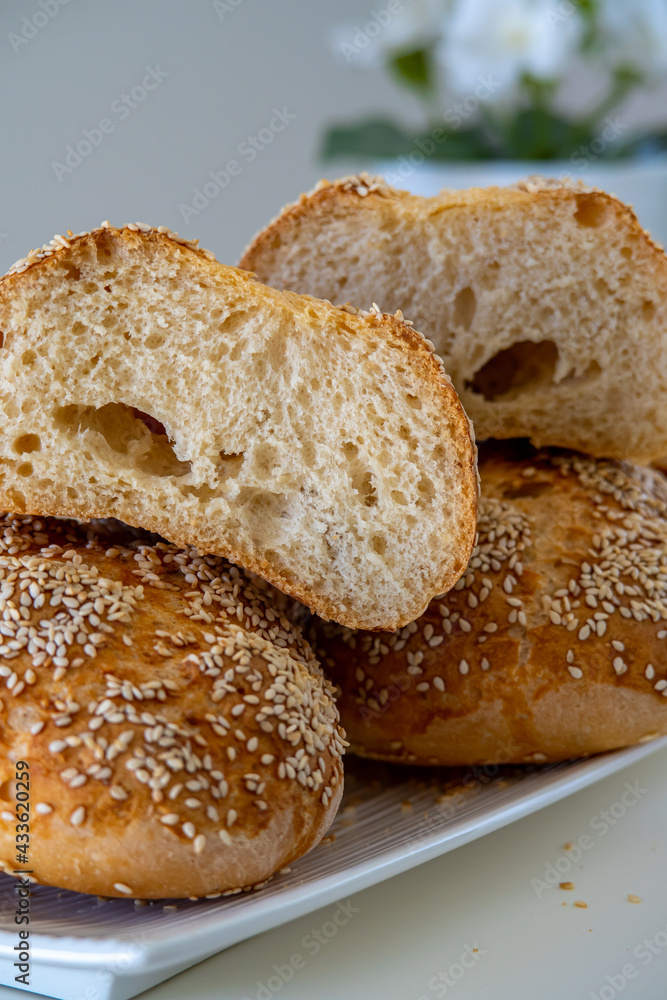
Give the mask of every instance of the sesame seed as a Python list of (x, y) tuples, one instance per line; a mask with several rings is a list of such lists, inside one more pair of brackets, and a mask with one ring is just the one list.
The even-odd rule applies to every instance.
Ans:
[(79, 806), (74, 810), (70, 816), (70, 821), (71, 825), (75, 826), (79, 826), (83, 824), (85, 820), (86, 816), (86, 812), (84, 806)]

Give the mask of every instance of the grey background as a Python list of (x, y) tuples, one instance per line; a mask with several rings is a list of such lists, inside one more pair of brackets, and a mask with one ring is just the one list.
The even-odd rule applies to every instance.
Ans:
[[(317, 157), (323, 129), (330, 122), (382, 112), (417, 126), (420, 109), (416, 99), (394, 86), (386, 75), (334, 57), (331, 36), (335, 26), (362, 26), (387, 0), (227, 0), (220, 15), (213, 0), (42, 0), (55, 15), (47, 16), (36, 0), (1, 0), (0, 15), (0, 273), (30, 248), (44, 243), (56, 233), (89, 229), (107, 218), (118, 224), (133, 220), (168, 226), (189, 237), (197, 237), (225, 263), (236, 263), (245, 244), (283, 206), (325, 174), (338, 177), (358, 165), (339, 161), (324, 167)], [(192, 205), (194, 192), (234, 158), (241, 171), (203, 208), (185, 219), (179, 205)], [(75, 146), (106, 117), (113, 128), (71, 172), (55, 171), (54, 163), (65, 163), (67, 146)], [(624, 109), (634, 129), (645, 121), (667, 119), (667, 89)], [(252, 159), (238, 148), (272, 121), (274, 107), (294, 116)], [(149, 66), (167, 76), (122, 116), (111, 109), (144, 78)], [(566, 90), (580, 103), (595, 90), (594, 81), (569, 80)], [(23, 18), (35, 18), (45, 25), (27, 30)], [(34, 34), (26, 41), (11, 40), (21, 32)]]
[[(9, 36), (26, 28), (21, 19), (40, 10), (38, 0), (4, 0), (0, 6), (0, 273), (29, 249), (68, 229), (78, 232), (108, 219), (117, 224), (135, 220), (168, 226), (187, 236), (197, 237), (225, 263), (236, 263), (245, 244), (284, 204), (312, 185), (324, 172), (317, 156), (323, 123), (376, 110), (410, 115), (418, 106), (409, 95), (400, 95), (383, 75), (348, 66), (333, 56), (329, 37), (332, 27), (343, 22), (363, 24), (373, 4), (370, 0), (233, 0), (221, 18), (210, 0), (69, 0), (27, 43), (13, 44)], [(235, 157), (242, 170), (202, 212), (185, 222), (178, 204), (192, 204), (193, 192)], [(64, 161), (67, 147), (84, 139), (83, 130), (97, 128), (102, 117), (110, 119), (115, 127), (81, 163), (59, 180), (51, 164)], [(238, 154), (239, 145), (270, 123), (275, 106), (296, 117), (250, 162)], [(111, 104), (141, 83), (149, 66), (168, 74), (122, 121)], [(344, 174), (347, 165), (340, 163), (327, 172)]]

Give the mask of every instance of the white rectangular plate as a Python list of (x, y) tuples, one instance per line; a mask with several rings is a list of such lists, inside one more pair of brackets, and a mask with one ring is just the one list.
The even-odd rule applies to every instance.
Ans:
[[(394, 768), (351, 759), (347, 760), (345, 799), (329, 836), (316, 850), (257, 892), (213, 900), (168, 902), (162, 900), (137, 906), (130, 900), (109, 900), (37, 886), (31, 893), (30, 990), (65, 1000), (125, 1000), (227, 947), (420, 864), (550, 804), (667, 746), (667, 737), (647, 744), (585, 760), (556, 765), (498, 769), (495, 765), (455, 771)], [(15, 987), (14, 948), (19, 941), (14, 919), (16, 900), (12, 878), (0, 876), (0, 983)]]

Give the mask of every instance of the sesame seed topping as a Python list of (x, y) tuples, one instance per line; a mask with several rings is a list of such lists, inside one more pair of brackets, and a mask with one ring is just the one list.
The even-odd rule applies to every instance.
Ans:
[(71, 813), (70, 817), (70, 821), (71, 825), (76, 826), (80, 826), (84, 823), (86, 816), (86, 812), (84, 806), (79, 806)]

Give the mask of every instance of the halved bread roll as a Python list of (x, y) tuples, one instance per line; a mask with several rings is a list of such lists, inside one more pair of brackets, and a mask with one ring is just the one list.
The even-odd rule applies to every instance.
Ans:
[(529, 437), (535, 445), (568, 447), (598, 456), (650, 461), (667, 453), (667, 257), (642, 229), (632, 211), (606, 192), (532, 179), (515, 187), (445, 191), (432, 198), (415, 197), (366, 176), (322, 184), (284, 212), (256, 237), (239, 264), (268, 284), (339, 301), (376, 302), (385, 310), (401, 309), (435, 345), (481, 438)]
[(156, 532), (174, 542), (222, 555), (256, 572), (325, 617), (365, 628), (394, 627), (416, 618), (434, 594), (452, 587), (466, 564), (474, 538), (476, 505), (475, 456), (469, 423), (456, 394), (426, 341), (398, 317), (342, 310), (312, 298), (279, 293), (168, 232), (132, 224), (120, 230), (106, 224), (92, 233), (55, 238), (53, 244), (19, 262), (0, 284), (0, 411), (0, 510), (90, 518), (111, 516)]
[(312, 848), (323, 836), (335, 814), (342, 791), (343, 736), (331, 690), (302, 634), (273, 606), (271, 594), (222, 559), (142, 539), (106, 524), (100, 530), (63, 520), (4, 515), (0, 519), (0, 868), (11, 873), (17, 866), (18, 822), (30, 823), (29, 868), (35, 881), (102, 896), (179, 897), (234, 891), (259, 883)]
[(316, 643), (324, 667), (342, 690), (338, 703), (353, 753), (391, 761), (449, 766), (554, 761), (610, 750), (667, 734), (667, 482), (661, 473), (622, 463), (595, 460), (569, 452), (539, 451), (508, 443), (502, 447), (482, 445), (479, 538), (466, 572), (448, 595), (434, 600), (421, 619), (387, 636), (343, 629), (313, 621)]

